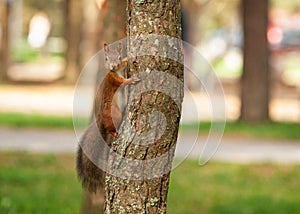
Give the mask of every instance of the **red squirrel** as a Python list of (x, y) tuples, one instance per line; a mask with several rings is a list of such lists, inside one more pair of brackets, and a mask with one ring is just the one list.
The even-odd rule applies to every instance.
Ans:
[(103, 186), (105, 172), (92, 162), (99, 161), (106, 161), (107, 155), (107, 151), (103, 151), (103, 143), (109, 143), (113, 140), (112, 137), (117, 137), (118, 135), (117, 129), (122, 120), (122, 114), (114, 97), (115, 94), (119, 87), (125, 86), (129, 84), (134, 84), (140, 80), (136, 78), (131, 78), (127, 79), (120, 76), (116, 73), (121, 71), (127, 67), (127, 59), (123, 60), (121, 59), (122, 47), (120, 42), (116, 49), (110, 49), (108, 45), (104, 43), (104, 50), (106, 75), (103, 81), (99, 87), (96, 94), (94, 104), (96, 123), (91, 124), (82, 136), (77, 154), (77, 173), (79, 178), (82, 182), (83, 187), (88, 189), (91, 192), (96, 192), (99, 187)]
[(119, 126), (122, 119), (122, 115), (117, 103), (116, 104), (116, 99), (113, 99), (116, 92), (121, 86), (123, 87), (130, 84), (134, 84), (140, 80), (136, 78), (131, 78), (127, 79), (119, 76), (117, 73), (123, 71), (127, 66), (127, 59), (121, 60), (122, 47), (121, 42), (115, 50), (110, 50), (107, 44), (104, 44), (105, 58), (105, 65), (108, 72), (107, 73), (103, 82), (103, 86), (101, 88), (99, 96), (101, 97), (100, 104), (100, 112), (96, 113), (97, 123), (103, 125), (104, 129), (105, 129), (111, 134), (116, 137), (118, 136), (117, 127)]

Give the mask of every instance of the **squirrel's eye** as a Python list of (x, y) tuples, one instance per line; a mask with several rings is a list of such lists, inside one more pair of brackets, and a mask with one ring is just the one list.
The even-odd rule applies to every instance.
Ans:
[(106, 55), (105, 60), (108, 61), (108, 57)]
[(121, 60), (121, 57), (119, 55), (118, 60)]

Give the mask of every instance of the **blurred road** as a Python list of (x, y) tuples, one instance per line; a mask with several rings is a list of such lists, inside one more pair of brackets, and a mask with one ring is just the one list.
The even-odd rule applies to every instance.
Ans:
[[(187, 157), (197, 159), (201, 158), (206, 159), (215, 153), (213, 160), (241, 163), (265, 162), (286, 163), (295, 163), (300, 164), (300, 142), (294, 142), (282, 140), (265, 140), (249, 138), (223, 137), (222, 141), (215, 154), (218, 141), (209, 142), (208, 146), (204, 147), (206, 138), (202, 135), (198, 140), (195, 134), (180, 133), (176, 152), (176, 156), (180, 159)], [(38, 85), (34, 86), (19, 85), (11, 86), (2, 85), (0, 88), (0, 112), (13, 112), (32, 113), (56, 115), (72, 115), (73, 105), (74, 87), (70, 86), (42, 86)], [(77, 140), (74, 131), (70, 130), (26, 129), (0, 128), (0, 150), (11, 151), (20, 150), (41, 153), (75, 153), (77, 146)], [(210, 102), (204, 96), (197, 94), (186, 94), (183, 106), (183, 120), (187, 122), (200, 119), (204, 120), (210, 116)], [(296, 96), (287, 98), (278, 97), (271, 102), (271, 114), (273, 119), (299, 121), (300, 115), (299, 101)], [(240, 102), (238, 96), (233, 93), (228, 93), (225, 97), (226, 109), (226, 117), (230, 119), (236, 119), (239, 115)], [(88, 105), (81, 103), (84, 108)], [(230, 87), (224, 87), (229, 91)], [(83, 114), (86, 110), (82, 109)]]
[[(279, 140), (266, 140), (250, 138), (228, 137), (223, 137), (219, 147), (212, 159), (215, 161), (219, 161), (237, 163), (249, 163), (268, 162), (284, 164), (300, 164), (300, 142)], [(0, 151), (25, 151), (37, 153), (75, 153), (77, 146), (77, 140), (73, 130), (55, 130), (33, 129), (0, 128)], [(206, 136), (201, 136), (197, 139), (198, 135), (191, 133), (180, 133), (176, 153), (176, 157), (180, 159), (188, 158), (193, 159), (199, 159), (206, 140)], [(212, 142), (212, 146), (207, 146), (205, 151), (201, 157), (206, 158), (215, 153), (214, 146), (218, 143)]]

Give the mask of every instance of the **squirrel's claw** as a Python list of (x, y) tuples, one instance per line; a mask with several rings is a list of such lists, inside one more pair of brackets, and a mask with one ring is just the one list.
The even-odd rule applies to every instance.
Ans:
[(118, 137), (118, 132), (116, 131), (114, 131), (110, 133), (115, 137)]

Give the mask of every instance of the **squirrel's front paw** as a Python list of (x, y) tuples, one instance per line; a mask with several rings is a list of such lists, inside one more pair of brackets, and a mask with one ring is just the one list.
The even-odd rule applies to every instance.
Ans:
[(117, 136), (119, 135), (117, 131), (114, 131), (110, 133), (115, 137), (119, 137)]
[(122, 62), (123, 65), (126, 66), (128, 65), (128, 58), (127, 57), (123, 59)]

